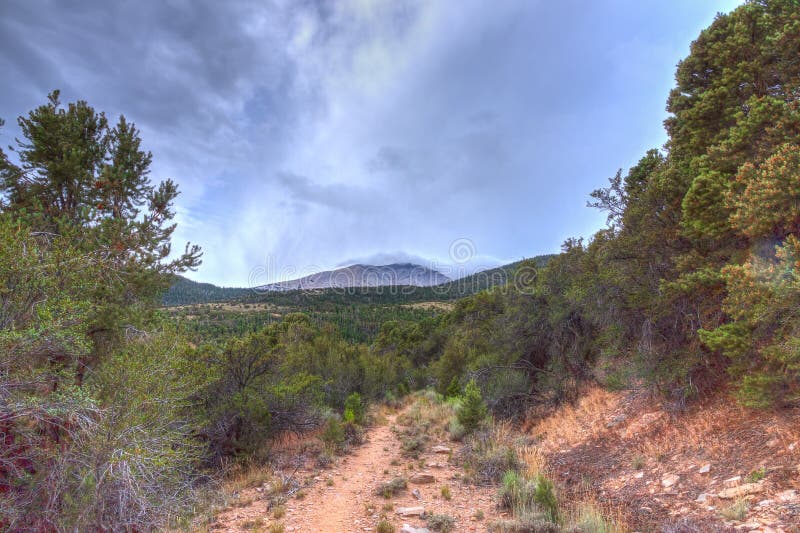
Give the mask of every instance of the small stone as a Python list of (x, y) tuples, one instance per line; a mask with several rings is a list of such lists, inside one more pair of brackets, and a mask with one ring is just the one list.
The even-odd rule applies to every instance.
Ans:
[(786, 490), (779, 493), (777, 495), (778, 500), (782, 502), (788, 502), (793, 501), (797, 498), (797, 494), (796, 490), (790, 489), (791, 490)]
[(661, 484), (665, 488), (669, 488), (677, 484), (680, 479), (678, 475), (674, 474), (666, 474), (662, 476)]
[(451, 453), (452, 449), (446, 446), (438, 445), (432, 447), (431, 450), (434, 453), (447, 454)]
[(708, 499), (709, 498), (709, 494), (705, 493), (702, 493), (696, 498), (695, 502), (701, 503), (705, 503)]
[(642, 471), (638, 472), (632, 476), (637, 479), (640, 479), (644, 477), (644, 472), (640, 472)]
[(712, 464), (708, 463), (702, 466), (698, 469), (698, 473), (702, 474), (709, 473), (711, 469), (711, 465)]
[(723, 483), (724, 486), (729, 488), (738, 486), (741, 482), (741, 476), (734, 476), (734, 477), (724, 480)]
[(769, 448), (773, 448), (779, 444), (780, 442), (781, 441), (777, 438), (771, 438), (766, 444), (767, 447)]
[(436, 477), (429, 473), (422, 472), (414, 475), (410, 477), (409, 482), (416, 484), (427, 484), (436, 482)]
[(774, 500), (770, 499), (766, 499), (759, 502), (758, 501), (758, 506), (761, 507), (767, 507), (773, 504), (774, 502)]
[(401, 533), (430, 533), (428, 529), (426, 528), (417, 528), (412, 526), (408, 524), (403, 524), (402, 528), (401, 529)]
[(420, 489), (413, 489), (411, 493), (417, 500), (419, 500), (421, 499), (421, 494), (419, 490)]
[(419, 506), (415, 507), (403, 507), (397, 508), (396, 512), (398, 515), (406, 517), (411, 516), (422, 516), (425, 512), (423, 506)]
[(726, 489), (718, 493), (717, 497), (724, 499), (731, 499), (761, 492), (764, 490), (763, 485), (756, 483), (749, 483), (737, 486)]

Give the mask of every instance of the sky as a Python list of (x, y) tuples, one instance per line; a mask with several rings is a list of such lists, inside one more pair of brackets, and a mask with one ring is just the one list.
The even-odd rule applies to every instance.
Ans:
[(174, 179), (180, 188), (173, 245), (180, 251), (188, 240), (204, 248), (203, 266), (189, 278), (227, 286), (253, 286), (355, 263), (414, 262), (434, 267), (453, 277), (480, 268), (556, 251), (567, 237), (589, 237), (604, 225), (605, 216), (585, 206), (590, 192), (664, 142), (665, 103), (678, 61), (688, 54), (691, 41), (721, 12), (728, 12), (740, 2), (729, 0), (483, 0), (223, 0), (84, 0), (3, 0), (0, 4), (0, 100), (0, 145), (7, 146), (20, 134), (14, 119), (46, 101), (47, 94), (58, 87), (63, 102), (85, 100), (114, 119), (121, 114), (140, 128), (144, 147), (153, 153), (152, 179)]

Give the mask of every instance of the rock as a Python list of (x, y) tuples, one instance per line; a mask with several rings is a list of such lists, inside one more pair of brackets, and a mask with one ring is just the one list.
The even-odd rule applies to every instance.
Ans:
[(669, 488), (677, 484), (680, 479), (679, 475), (673, 474), (664, 474), (661, 479), (661, 483), (664, 488)]
[(619, 414), (611, 419), (606, 425), (606, 428), (612, 428), (619, 425), (627, 420), (628, 417), (624, 414)]
[(407, 517), (410, 516), (422, 516), (425, 512), (423, 506), (419, 506), (415, 507), (400, 507), (396, 509), (396, 513), (401, 516)]
[(642, 471), (638, 472), (632, 476), (637, 479), (640, 479), (644, 477), (644, 472), (640, 472)]
[(436, 477), (429, 473), (422, 472), (413, 475), (409, 478), (409, 482), (416, 484), (427, 484), (436, 482)]
[(702, 474), (709, 473), (711, 469), (711, 464), (709, 463), (702, 466), (698, 469), (698, 473)]
[(777, 495), (778, 500), (782, 502), (788, 502), (793, 501), (797, 498), (797, 494), (796, 490), (790, 489), (791, 490), (786, 490), (779, 493)]
[(431, 450), (433, 453), (450, 454), (452, 450), (448, 447), (446, 446), (438, 445), (432, 447)]
[(428, 529), (426, 528), (417, 528), (412, 526), (408, 524), (403, 524), (402, 528), (401, 529), (401, 533), (430, 533)]
[(411, 493), (417, 500), (420, 500), (421, 498), (421, 494), (419, 490), (417, 489), (413, 489)]
[(642, 415), (639, 419), (634, 421), (629, 425), (624, 434), (625, 438), (630, 438), (641, 432), (663, 417), (664, 413), (660, 411), (655, 411)]
[(727, 479), (723, 481), (723, 485), (728, 488), (736, 487), (736, 486), (740, 485), (741, 481), (741, 476), (734, 476), (734, 477)]
[(695, 502), (701, 503), (705, 503), (708, 499), (710, 495), (706, 493), (702, 493), (696, 498)]
[(745, 484), (729, 488), (722, 491), (717, 494), (718, 497), (724, 499), (731, 499), (761, 492), (764, 490), (763, 486), (758, 483), (747, 483)]
[(771, 438), (766, 444), (767, 447), (769, 448), (773, 448), (779, 444), (780, 442), (781, 441), (777, 438)]
[(774, 504), (774, 500), (770, 499), (764, 499), (766, 500), (759, 501), (757, 505), (760, 507), (767, 507), (773, 504)]

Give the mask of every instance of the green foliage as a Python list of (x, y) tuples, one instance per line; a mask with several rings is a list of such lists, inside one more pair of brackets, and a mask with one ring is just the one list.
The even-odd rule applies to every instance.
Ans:
[(342, 451), (346, 440), (344, 428), (340, 420), (336, 417), (329, 417), (325, 424), (321, 437), (327, 448), (332, 451), (337, 453)]
[(755, 483), (765, 479), (766, 475), (767, 475), (767, 471), (765, 467), (760, 468), (752, 471), (745, 477), (745, 483)]
[(473, 379), (466, 386), (464, 390), (464, 395), (460, 407), (456, 413), (459, 424), (469, 433), (474, 431), (485, 421), (487, 414), (487, 410), (480, 391)]
[(365, 409), (361, 395), (357, 392), (353, 392), (346, 398), (344, 408), (344, 413), (343, 417), (345, 421), (361, 425), (365, 422)]
[(559, 523), (561, 519), (558, 502), (556, 497), (553, 483), (541, 473), (531, 480), (514, 470), (508, 470), (503, 476), (499, 494), (502, 505), (513, 512), (515, 516), (526, 516), (537, 515), (552, 523)]
[(11, 529), (94, 530), (113, 524), (139, 530), (160, 529), (191, 507), (191, 487), (196, 477), (203, 449), (195, 439), (194, 393), (206, 382), (184, 340), (160, 321), (153, 302), (169, 275), (199, 265), (199, 248), (187, 246), (185, 254), (169, 260), (175, 186), (170, 180), (154, 186), (148, 177), (151, 155), (141, 150), (137, 129), (122, 118), (111, 128), (105, 117), (82, 101), (62, 107), (56, 90), (46, 103), (18, 120), (22, 135), (15, 150), (17, 164), (0, 150), (0, 386), (0, 429), (6, 444), (0, 452), (0, 484), (11, 489), (4, 491), (2, 527)]
[(463, 391), (462, 390), (458, 376), (453, 376), (445, 392), (445, 398), (457, 398), (461, 396)]

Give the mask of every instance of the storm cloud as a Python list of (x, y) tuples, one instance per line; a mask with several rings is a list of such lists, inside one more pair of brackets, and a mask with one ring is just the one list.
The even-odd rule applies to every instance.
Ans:
[(739, 2), (686, 0), (514, 1), (505, 2), (360, 0), (344, 1), (128, 1), (6, 0), (0, 4), (0, 117), (7, 119), (0, 140), (6, 146), (19, 134), (13, 119), (44, 102), (51, 89), (60, 88), (64, 102), (83, 99), (114, 118), (122, 113), (142, 130), (144, 145), (154, 153), (153, 178), (172, 178), (179, 184), (177, 249), (190, 240), (205, 248), (204, 265), (189, 277), (228, 286), (275, 281), (280, 272), (327, 268), (358, 261), (428, 260), (447, 264), (452, 242), (468, 240), (474, 248), (473, 263), (489, 265), (556, 251), (565, 237), (590, 235), (603, 225), (604, 216), (585, 207), (589, 191), (604, 185), (617, 168), (631, 166), (647, 149), (663, 145), (664, 104), (677, 62), (688, 53), (689, 43), (717, 12), (730, 10)]

